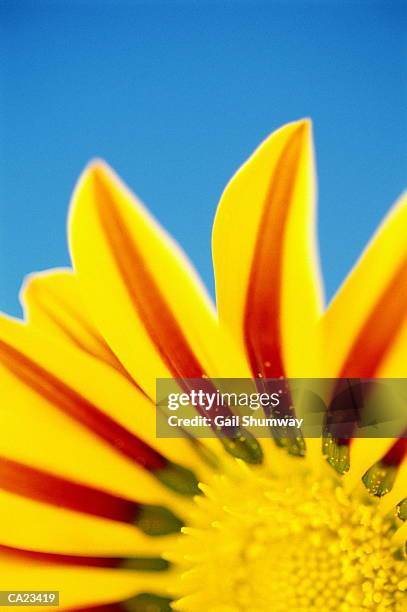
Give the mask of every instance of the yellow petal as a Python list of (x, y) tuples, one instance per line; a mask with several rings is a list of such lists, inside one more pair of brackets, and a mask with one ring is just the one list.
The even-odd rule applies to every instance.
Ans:
[(181, 377), (199, 378), (205, 373), (211, 376), (222, 376), (232, 372), (243, 373), (238, 358), (228, 346), (229, 342), (219, 330), (213, 308), (193, 270), (179, 249), (149, 215), (142, 205), (125, 187), (107, 166), (97, 161), (85, 171), (75, 191), (70, 218), (70, 246), (74, 264), (88, 308), (108, 343), (125, 367), (150, 397), (154, 398), (156, 378)]
[(383, 378), (407, 378), (407, 316), (404, 317), (404, 322), (386, 353), (380, 366), (378, 373), (379, 376)]
[[(130, 377), (109, 347), (95, 326), (84, 305), (77, 277), (69, 270), (50, 270), (45, 272), (36, 274), (27, 278), (21, 292), (21, 297), (27, 321), (34, 328), (59, 339), (94, 356), (115, 368), (125, 377), (131, 379), (132, 385), (136, 385), (135, 381)], [(180, 446), (176, 441), (168, 440), (158, 446), (174, 447), (174, 456), (178, 456)], [(210, 447), (214, 453), (219, 448), (211, 440), (201, 441), (201, 446)], [(154, 426), (151, 410), (148, 410), (150, 430)], [(143, 398), (143, 406), (147, 409), (148, 402)], [(134, 419), (134, 412), (130, 416), (131, 423)], [(186, 452), (192, 449), (183, 445)]]
[(321, 309), (320, 285), (316, 262), (314, 217), (315, 189), (313, 151), (309, 121), (300, 121), (285, 126), (266, 139), (231, 180), (223, 193), (215, 219), (213, 245), (217, 300), (221, 322), (229, 328), (245, 349), (254, 374), (266, 377), (286, 376), (317, 376), (317, 350), (314, 328)]
[[(11, 558), (9, 555), (0, 554), (0, 590), (13, 591), (60, 591), (60, 609), (70, 609), (100, 604), (118, 602), (132, 597), (138, 593), (156, 592), (167, 596), (172, 580), (171, 572), (162, 572), (158, 573), (119, 571), (112, 569), (88, 568), (76, 568)], [(31, 606), (30, 610), (44, 610), (43, 606)], [(45, 607), (45, 609), (55, 610), (55, 607)]]
[[(149, 499), (148, 503), (154, 503), (151, 498), (163, 501), (173, 498), (148, 471), (138, 466), (135, 460), (140, 450), (142, 463), (160, 455), (194, 470), (199, 475), (206, 473), (205, 468), (187, 441), (182, 439), (157, 439), (155, 435), (155, 409), (145, 395), (115, 370), (80, 350), (59, 341), (45, 337), (19, 322), (0, 317), (0, 351), (2, 355), (0, 370), (2, 397), (0, 440), (0, 454), (73, 478), (134, 497), (140, 495)], [(151, 451), (138, 446), (137, 440), (141, 440)]]
[(63, 554), (97, 556), (116, 556), (120, 557), (160, 555), (167, 544), (168, 538), (149, 537), (131, 525), (60, 508), (0, 490), (0, 541), (2, 545), (34, 551)]
[(153, 475), (119, 453), (87, 429), (58, 410), (53, 405), (22, 385), (16, 387), (16, 379), (0, 366), (0, 380), (3, 404), (0, 410), (0, 449), (1, 455), (60, 476), (138, 501), (155, 504), (167, 504), (177, 508), (181, 500), (160, 484)]
[(26, 320), (35, 327), (47, 334), (55, 335), (60, 339), (72, 344), (109, 364), (124, 373), (123, 368), (104, 340), (86, 311), (76, 278), (72, 270), (50, 270), (29, 276), (24, 283), (21, 293), (21, 300), (23, 305)]
[(407, 197), (405, 194), (389, 215), (326, 311), (322, 324), (325, 341), (325, 376), (362, 377), (366, 378), (384, 376), (395, 377), (407, 375), (407, 334), (406, 329), (407, 309)]

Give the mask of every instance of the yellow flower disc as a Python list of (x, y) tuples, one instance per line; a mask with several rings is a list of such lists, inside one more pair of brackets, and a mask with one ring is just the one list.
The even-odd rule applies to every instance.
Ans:
[(217, 476), (209, 486), (202, 486), (204, 495), (196, 499), (196, 509), (175, 548), (166, 556), (184, 566), (179, 582), (179, 600), (172, 605), (176, 610), (223, 612), (274, 612), (355, 611), (366, 610), (402, 612), (406, 603), (407, 566), (403, 552), (391, 546), (391, 536), (396, 527), (396, 516), (381, 517), (372, 498), (346, 495), (338, 480), (329, 473), (318, 478), (292, 458), (293, 469), (278, 477), (265, 468), (256, 471), (241, 464), (228, 475)]

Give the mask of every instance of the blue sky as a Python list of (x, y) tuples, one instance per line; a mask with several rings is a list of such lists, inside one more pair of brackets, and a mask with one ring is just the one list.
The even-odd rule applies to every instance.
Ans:
[(114, 2), (100, 1), (0, 1), (0, 309), (13, 314), (20, 313), (17, 295), (22, 279), (28, 272), (69, 264), (65, 225), (68, 202), (77, 176), (90, 157), (104, 157), (116, 169), (185, 248), (209, 287), (213, 288), (210, 247), (211, 225), (219, 196), (229, 177), (265, 136), (283, 123), (308, 115), (314, 120), (319, 182), (319, 238), (327, 296), (331, 296), (395, 198), (404, 189), (407, 161), (407, 70), (406, 11), (401, 1), (290, 1), (284, 2), (228, 1)]

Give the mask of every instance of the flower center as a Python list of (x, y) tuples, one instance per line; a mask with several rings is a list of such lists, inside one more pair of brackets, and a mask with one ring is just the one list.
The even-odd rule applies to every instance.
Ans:
[(176, 610), (224, 612), (300, 612), (337, 610), (350, 611), (367, 609), (400, 611), (404, 609), (407, 578), (405, 559), (391, 547), (391, 536), (396, 527), (395, 518), (380, 516), (376, 505), (369, 500), (347, 496), (334, 476), (327, 474), (317, 479), (310, 472), (298, 470), (298, 458), (294, 469), (287, 471), (283, 477), (275, 477), (265, 468), (254, 470), (241, 464), (228, 475), (219, 476), (208, 486), (202, 486), (204, 495), (197, 498), (195, 511), (170, 557), (184, 568), (179, 581), (179, 599), (172, 605)]

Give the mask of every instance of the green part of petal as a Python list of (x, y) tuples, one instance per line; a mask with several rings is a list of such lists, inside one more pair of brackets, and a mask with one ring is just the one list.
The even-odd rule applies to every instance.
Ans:
[(306, 453), (306, 448), (305, 439), (298, 437), (294, 438), (276, 438), (274, 439), (277, 446), (281, 448), (285, 448), (289, 454), (295, 456), (304, 457)]
[(145, 533), (150, 536), (161, 536), (173, 533), (180, 532), (183, 525), (183, 522), (167, 508), (161, 506), (151, 505), (141, 505), (135, 519), (134, 524)]
[(399, 520), (406, 521), (407, 519), (407, 498), (405, 498), (397, 507), (397, 516), (401, 519)]
[(378, 497), (382, 497), (392, 489), (397, 472), (396, 466), (386, 465), (382, 462), (378, 462), (370, 468), (369, 468), (362, 478), (363, 482), (370, 494)]
[(169, 562), (161, 558), (157, 557), (135, 557), (122, 560), (118, 567), (125, 570), (146, 571), (158, 572), (168, 570), (170, 566)]
[(257, 439), (247, 432), (236, 437), (232, 438), (224, 437), (220, 439), (225, 449), (229, 454), (250, 464), (261, 464), (263, 460), (263, 451)]
[(330, 465), (341, 475), (342, 475), (349, 471), (350, 465), (349, 445), (340, 443), (335, 439), (331, 437), (324, 437), (322, 444), (322, 451), (329, 465)]
[(397, 560), (401, 561), (405, 561), (407, 558), (407, 544), (404, 544), (406, 545), (400, 547), (393, 553), (393, 557)]
[(190, 470), (172, 462), (169, 462), (165, 467), (154, 471), (153, 473), (156, 478), (163, 484), (174, 491), (182, 495), (189, 496), (194, 496), (200, 494), (200, 491), (198, 487), (199, 482), (194, 473)]
[(172, 612), (171, 603), (171, 599), (169, 598), (147, 593), (143, 593), (122, 603), (122, 608), (127, 612)]

